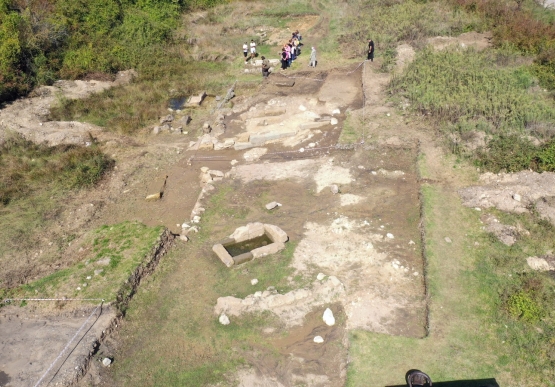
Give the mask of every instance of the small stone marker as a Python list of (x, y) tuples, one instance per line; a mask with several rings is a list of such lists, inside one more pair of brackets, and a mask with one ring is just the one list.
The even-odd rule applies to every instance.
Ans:
[(155, 201), (160, 199), (160, 192), (157, 192), (159, 193), (149, 195), (144, 199), (147, 201)]
[(326, 276), (325, 274), (321, 273), (320, 272), (317, 276), (317, 280), (321, 280), (320, 281), (324, 279)]
[(251, 285), (255, 285), (258, 284), (258, 279), (252, 279), (251, 281)]
[(106, 367), (108, 367), (112, 362), (112, 360), (111, 359), (106, 357), (102, 361), (102, 365)]
[(283, 205), (279, 203), (274, 201), (274, 202), (269, 203), (265, 206), (267, 210), (271, 210), (277, 207), (279, 207)]
[(324, 341), (324, 339), (320, 336), (315, 336), (313, 340), (314, 340), (315, 343), (323, 343)]
[(227, 315), (225, 314), (221, 314), (219, 317), (219, 322), (223, 325), (229, 325), (230, 323), (230, 321)]
[(445, 241), (448, 243), (452, 243), (452, 241), (449, 237), (445, 237)]
[(329, 326), (333, 326), (335, 323), (335, 319), (332, 311), (330, 310), (332, 309), (327, 308), (324, 313), (323, 316), (323, 321)]

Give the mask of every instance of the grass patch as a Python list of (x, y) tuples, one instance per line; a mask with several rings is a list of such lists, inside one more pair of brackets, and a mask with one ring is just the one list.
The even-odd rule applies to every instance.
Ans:
[(361, 112), (351, 112), (353, 111), (347, 113), (347, 116), (343, 124), (339, 138), (337, 143), (344, 144), (352, 144), (358, 142), (364, 138), (365, 128), (365, 124)]
[(264, 7), (262, 14), (267, 17), (277, 18), (281, 18), (294, 16), (311, 15), (317, 14), (310, 2), (294, 0), (285, 0), (275, 3), (271, 3)]
[(41, 144), (37, 144), (25, 139), (22, 135), (12, 134), (0, 147), (0, 204), (6, 206), (12, 201), (31, 195), (40, 190), (46, 190), (61, 191), (92, 186), (102, 178), (103, 174), (113, 166), (113, 161), (109, 158), (95, 145), (87, 147), (72, 145), (62, 145), (51, 147)]
[(142, 224), (134, 222), (124, 222), (110, 226), (103, 226), (92, 232), (91, 237), (81, 246), (84, 250), (83, 257), (71, 267), (64, 269), (14, 290), (14, 294), (23, 297), (33, 296), (39, 293), (42, 297), (95, 298), (105, 299), (107, 302), (114, 301), (117, 293), (129, 276), (138, 266), (142, 264), (151, 251), (162, 231), (162, 227), (148, 227)]
[(525, 128), (535, 124), (550, 122), (555, 118), (555, 106), (550, 102), (527, 91), (534, 83), (534, 78), (525, 67), (507, 68), (497, 67), (493, 56), (489, 53), (470, 50), (445, 50), (436, 52), (431, 49), (424, 49), (408, 67), (404, 74), (393, 79), (390, 85), (390, 91), (408, 98), (412, 103), (413, 108), (420, 113), (431, 116), (441, 122), (456, 124), (459, 131), (468, 128), (461, 123), (484, 120), (488, 123), (487, 127), (491, 133), (523, 132)]

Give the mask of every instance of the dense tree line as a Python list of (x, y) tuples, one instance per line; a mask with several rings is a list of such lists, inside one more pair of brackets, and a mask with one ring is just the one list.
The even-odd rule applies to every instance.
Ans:
[(95, 72), (110, 73), (137, 65), (149, 46), (164, 44), (170, 40), (180, 21), (179, 14), (189, 9), (211, 6), (226, 0), (0, 0), (0, 102), (6, 101), (26, 93), (37, 84), (48, 84), (59, 78), (76, 78)]

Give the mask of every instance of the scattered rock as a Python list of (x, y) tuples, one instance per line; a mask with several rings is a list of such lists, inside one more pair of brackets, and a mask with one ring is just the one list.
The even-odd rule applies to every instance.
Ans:
[(259, 280), (258, 282), (258, 279), (252, 279), (251, 281), (251, 285), (255, 285), (258, 284)]
[(229, 317), (225, 314), (221, 314), (219, 317), (219, 322), (223, 325), (229, 325), (230, 323)]
[(514, 200), (520, 202), (522, 199), (521, 195), (520, 195), (516, 193), (512, 196)]
[(307, 109), (304, 105), (300, 105), (299, 108), (299, 110), (304, 111), (308, 110)]
[(392, 233), (388, 233), (387, 232), (386, 237), (390, 239), (394, 239), (394, 235)]
[(111, 359), (106, 357), (102, 361), (102, 365), (105, 367), (109, 367), (112, 362), (112, 360)]
[(324, 339), (320, 336), (315, 336), (313, 340), (314, 340), (315, 343), (323, 343), (324, 341)]
[(106, 266), (110, 264), (111, 260), (111, 258), (110, 257), (106, 257), (94, 262), (98, 265), (102, 266)]
[(210, 170), (208, 167), (205, 166), (200, 168), (201, 172), (206, 173)]
[(335, 319), (332, 311), (330, 310), (332, 309), (327, 308), (324, 313), (323, 316), (323, 321), (327, 324), (325, 325), (331, 326), (335, 325)]
[(269, 203), (265, 206), (267, 210), (271, 210), (277, 207), (279, 207), (283, 205), (279, 203), (274, 201), (274, 202)]
[(334, 117), (332, 117), (330, 121), (330, 124), (333, 125), (337, 125), (338, 123), (338, 119)]
[(210, 170), (207, 172), (211, 175), (218, 177), (224, 177), (224, 173), (222, 171), (216, 170)]
[(445, 237), (445, 241), (448, 243), (452, 243), (452, 241), (449, 237)]
[(169, 114), (169, 115), (162, 117), (161, 117), (159, 122), (161, 125), (163, 124), (172, 122), (174, 118), (173, 115)]
[(161, 196), (160, 193), (160, 192), (157, 193), (149, 195), (144, 199), (147, 201), (154, 201), (159, 200)]
[(94, 275), (99, 275), (105, 270), (101, 269), (96, 269), (98, 270), (94, 270)]
[(204, 134), (209, 134), (212, 130), (212, 129), (209, 123), (207, 122), (206, 121), (203, 125), (202, 129)]
[(539, 271), (547, 271), (551, 270), (550, 266), (546, 259), (533, 256), (534, 257), (530, 257), (526, 258), (528, 266), (534, 270)]
[(233, 160), (229, 163), (233, 166), (237, 164), (238, 162), (238, 161), (234, 159), (235, 160)]
[(325, 274), (321, 273), (320, 272), (317, 276), (317, 280), (321, 280), (320, 281), (324, 279), (326, 276)]
[(330, 186), (330, 191), (331, 189), (332, 194), (338, 194), (340, 191), (338, 186), (334, 184)]
[(266, 154), (268, 150), (267, 148), (254, 148), (244, 153), (243, 157), (247, 162), (251, 162), (259, 160), (262, 156)]
[(182, 233), (179, 237), (180, 240), (186, 242), (188, 242), (189, 238), (185, 235), (183, 234)]
[(308, 146), (309, 148), (313, 148), (317, 145), (314, 143), (309, 143)]
[(192, 222), (195, 223), (199, 223), (201, 219), (200, 216), (195, 216), (192, 218)]
[(334, 115), (340, 114), (340, 109), (334, 109), (331, 114)]
[(159, 126), (155, 126), (152, 131), (152, 134), (156, 135), (160, 133), (160, 128)]
[(408, 244), (411, 245), (415, 245), (415, 242), (411, 240), (410, 240)]
[(306, 150), (304, 148), (300, 148), (299, 151), (301, 153), (302, 153)]

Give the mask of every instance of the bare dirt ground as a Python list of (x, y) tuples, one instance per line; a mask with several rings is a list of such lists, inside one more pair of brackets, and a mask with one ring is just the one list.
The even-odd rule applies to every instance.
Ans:
[[(419, 337), (426, 335), (426, 307), (424, 265), (420, 248), (421, 244), (418, 157), (425, 154), (429, 164), (442, 163), (443, 156), (430, 131), (396, 113), (396, 107), (386, 103), (385, 87), (390, 75), (377, 73), (377, 61), (347, 75), (354, 67), (325, 71), (320, 69), (298, 73), (294, 87), (282, 88), (274, 83), (284, 77), (274, 74), (255, 97), (243, 98), (225, 118), (227, 136), (237, 136), (270, 125), (280, 126), (285, 117), (268, 116), (264, 125), (239, 116), (258, 109), (279, 106), (298, 118), (296, 125), (334, 116), (339, 122), (306, 130), (289, 143), (284, 140), (264, 144), (265, 154), (257, 160), (245, 160), (246, 150), (201, 151), (187, 150), (192, 136), (177, 137), (167, 134), (132, 140), (112, 135), (106, 137), (104, 147), (117, 161), (117, 168), (96, 190), (71, 196), (57, 223), (58, 231), (44, 234), (45, 247), (54, 232), (74, 232), (78, 237), (65, 253), (61, 264), (47, 266), (32, 275), (43, 274), (72, 263), (72, 253), (87, 230), (99, 225), (135, 219), (148, 225), (164, 225), (175, 233), (181, 233), (181, 224), (189, 220), (201, 188), (198, 175), (202, 166), (231, 173), (224, 181), (231, 181), (235, 189), (230, 206), (251, 208), (245, 220), (276, 224), (287, 232), (291, 241), (298, 244), (291, 264), (299, 274), (315, 280), (318, 273), (336, 277), (345, 290), (340, 297), (320, 303), (315, 297), (316, 284), (295, 290), (307, 295), (280, 306), (281, 310), (265, 309), (296, 322), (269, 331), (274, 347), (245, 354), (247, 364), (231, 378), (242, 386), (292, 386), (301, 383), (314, 386), (342, 386), (345, 382), (348, 353), (347, 332), (352, 329), (363, 329), (386, 334)], [(23, 352), (19, 358), (0, 356), (0, 384), (14, 387), (34, 384), (95, 308), (79, 309), (80, 315), (65, 316), (62, 312), (45, 311), (31, 312), (15, 306), (0, 309), (0, 344), (1, 354)], [(56, 382), (67, 385), (75, 380), (75, 375), (64, 378), (65, 372), (91, 351), (91, 345), (109, 325), (112, 318), (103, 315), (106, 320), (96, 322), (55, 377)], [(325, 148), (336, 143), (347, 116), (346, 112), (361, 119), (364, 128), (357, 146), (344, 150)], [(284, 205), (275, 213), (253, 208), (249, 196), (259, 191)], [(53, 125), (52, 133), (39, 138), (70, 142), (84, 131), (97, 129), (88, 127), (73, 134), (60, 136), (58, 132), (68, 133), (65, 123)], [(32, 128), (19, 124), (22, 131), (35, 130), (49, 102), (43, 106), (39, 96), (30, 109)], [(111, 385), (109, 374), (96, 364), (94, 374), (86, 378), (87, 383)], [(167, 175), (167, 183), (162, 200), (145, 203), (145, 196), (158, 190)], [(336, 325), (329, 327), (322, 322), (322, 312), (329, 305), (337, 319)], [(215, 228), (214, 240), (219, 240), (234, 231), (231, 224), (222, 224)], [(458, 186), (453, 174), (435, 175), (427, 177)], [(14, 125), (13, 108), (6, 107), (0, 116)], [(94, 211), (82, 209), (83, 203), (93, 203)], [(323, 336), (324, 343), (318, 344), (313, 341), (314, 336)], [(216, 313), (225, 311), (234, 316), (228, 304)], [(23, 100), (15, 103), (19, 109), (29, 103)], [(330, 187), (338, 184), (339, 193), (332, 194)], [(23, 348), (43, 348), (31, 353)], [(239, 163), (232, 169), (231, 160)], [(219, 297), (235, 297), (222, 293)]]

